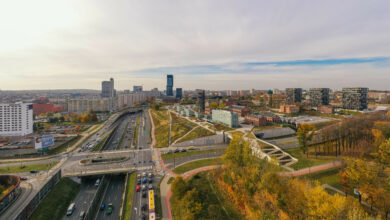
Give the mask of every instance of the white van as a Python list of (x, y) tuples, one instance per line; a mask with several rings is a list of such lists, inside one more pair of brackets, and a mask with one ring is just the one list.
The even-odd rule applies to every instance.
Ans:
[(67, 210), (66, 215), (68, 216), (72, 215), (73, 212), (75, 208), (75, 203), (71, 203)]

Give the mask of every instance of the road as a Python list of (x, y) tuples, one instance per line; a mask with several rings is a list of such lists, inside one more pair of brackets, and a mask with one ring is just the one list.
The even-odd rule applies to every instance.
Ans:
[(120, 210), (124, 188), (125, 176), (123, 175), (113, 175), (110, 181), (103, 199), (101, 204), (105, 204), (106, 208), (108, 204), (112, 203), (113, 207), (112, 213), (108, 215), (106, 212), (106, 210), (102, 211), (98, 211), (97, 220), (110, 219), (114, 220), (118, 220), (119, 218)]

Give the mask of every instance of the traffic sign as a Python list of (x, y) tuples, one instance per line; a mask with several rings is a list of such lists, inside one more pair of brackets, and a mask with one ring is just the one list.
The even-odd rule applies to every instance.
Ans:
[(354, 194), (359, 195), (360, 195), (360, 193), (355, 187), (354, 189)]

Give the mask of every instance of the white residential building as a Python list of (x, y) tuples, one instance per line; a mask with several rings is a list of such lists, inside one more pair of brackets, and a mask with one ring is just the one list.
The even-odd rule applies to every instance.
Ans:
[(33, 133), (33, 108), (32, 104), (18, 102), (13, 104), (0, 104), (0, 135), (4, 137), (7, 136), (22, 136), (27, 135)]

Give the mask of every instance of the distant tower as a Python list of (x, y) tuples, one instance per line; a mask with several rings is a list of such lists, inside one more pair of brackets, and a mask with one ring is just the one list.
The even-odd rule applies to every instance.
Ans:
[(111, 98), (115, 96), (114, 81), (114, 79), (112, 78), (110, 78), (110, 81), (102, 81), (102, 85), (101, 96), (104, 98)]
[(181, 99), (182, 99), (183, 93), (182, 92), (182, 88), (176, 88), (176, 98)]
[(267, 93), (268, 95), (268, 104), (271, 108), (272, 106), (272, 100), (273, 92), (270, 88), (270, 91), (269, 89)]
[(167, 79), (166, 94), (168, 96), (173, 96), (173, 75), (167, 75)]
[(205, 90), (201, 90), (197, 92), (197, 104), (199, 107), (201, 113), (204, 113), (205, 111)]

